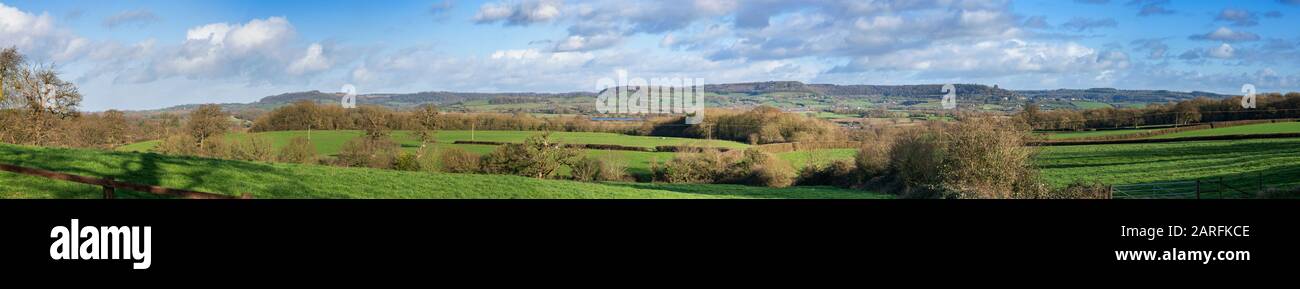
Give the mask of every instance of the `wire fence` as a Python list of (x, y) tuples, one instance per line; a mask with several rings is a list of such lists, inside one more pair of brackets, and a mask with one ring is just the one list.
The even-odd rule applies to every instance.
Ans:
[(1112, 198), (1117, 199), (1234, 199), (1255, 198), (1271, 190), (1293, 190), (1300, 185), (1300, 173), (1293, 170), (1281, 170), (1272, 172), (1261, 171), (1248, 173), (1192, 179), (1193, 180), (1114, 185), (1110, 187)]

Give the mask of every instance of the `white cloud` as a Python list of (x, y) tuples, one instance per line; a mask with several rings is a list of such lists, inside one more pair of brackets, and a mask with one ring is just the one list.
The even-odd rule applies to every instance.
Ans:
[(105, 18), (102, 22), (102, 26), (110, 28), (114, 28), (121, 25), (130, 24), (134, 24), (142, 26), (162, 19), (151, 11), (142, 9), (140, 10), (136, 10), (124, 11)]
[[(178, 45), (168, 45), (155, 48), (150, 44), (153, 53), (133, 63), (112, 62), (99, 65), (119, 68), (119, 74), (115, 77), (116, 81), (137, 83), (177, 77), (196, 79), (237, 79), (251, 83), (304, 82), (309, 79), (298, 76), (329, 70), (335, 62), (328, 54), (329, 50), (318, 43), (304, 46), (293, 45), (296, 34), (293, 25), (284, 17), (270, 17), (265, 19), (254, 19), (244, 23), (214, 23), (192, 27), (186, 30), (184, 40)], [(107, 75), (103, 71), (87, 76)]]
[(302, 57), (296, 60), (288, 66), (287, 70), (290, 74), (299, 75), (306, 73), (317, 72), (323, 71), (329, 69), (332, 65), (331, 60), (324, 55), (323, 47), (318, 43), (313, 43), (308, 48)]
[(1053, 73), (1099, 71), (1129, 68), (1130, 60), (1127, 54), (1117, 51), (1099, 51), (1074, 43), (1052, 43), (1030, 42), (1014, 39), (1003, 41), (992, 40), (973, 43), (957, 42), (942, 43), (922, 48), (902, 50), (885, 54), (878, 57), (864, 57), (853, 60), (848, 65), (837, 67), (831, 72), (859, 72), (873, 70), (899, 70), (935, 73), (977, 73), (983, 75), (1003, 75), (1029, 73)]
[(1235, 49), (1231, 45), (1224, 43), (1219, 46), (1214, 48), (1209, 49), (1206, 54), (1207, 56), (1215, 58), (1224, 59), (1233, 58)]
[(89, 40), (77, 36), (57, 26), (54, 22), (54, 18), (47, 13), (33, 14), (0, 3), (0, 46), (7, 47), (11, 46), (16, 47), (24, 53), (44, 60), (69, 61), (78, 58), (88, 50)]
[(1189, 37), (1189, 39), (1198, 40), (1205, 40), (1227, 42), (1233, 42), (1256, 41), (1260, 39), (1258, 35), (1253, 33), (1240, 31), (1234, 31), (1226, 27), (1220, 27), (1214, 31), (1204, 34), (1193, 35)]
[(267, 19), (255, 19), (242, 26), (238, 25), (232, 27), (230, 31), (227, 35), (226, 44), (237, 53), (246, 53), (251, 51), (272, 48), (281, 44), (295, 35), (295, 29), (284, 17), (271, 17)]
[(509, 25), (526, 25), (536, 23), (551, 21), (561, 16), (561, 10), (563, 6), (563, 2), (558, 0), (526, 0), (521, 2), (509, 3), (502, 2), (494, 3), (486, 3), (482, 5), (474, 17), (474, 20), (479, 23), (490, 23), (503, 22)]

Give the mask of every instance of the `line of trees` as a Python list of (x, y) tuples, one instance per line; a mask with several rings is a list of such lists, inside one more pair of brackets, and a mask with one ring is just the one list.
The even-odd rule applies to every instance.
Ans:
[(1039, 130), (1071, 130), (1117, 128), (1151, 125), (1186, 125), (1196, 123), (1245, 120), (1286, 118), (1300, 118), (1300, 93), (1292, 92), (1286, 94), (1274, 93), (1257, 94), (1256, 108), (1247, 109), (1241, 106), (1241, 96), (1217, 100), (1204, 97), (1172, 103), (1148, 105), (1144, 108), (1104, 108), (1081, 110), (1061, 110), (1043, 111), (1035, 104), (1030, 104), (1015, 116)]
[(112, 110), (100, 113), (83, 113), (78, 110), (83, 98), (75, 85), (60, 78), (53, 65), (28, 61), (16, 48), (11, 47), (0, 50), (0, 125), (0, 142), (31, 145), (106, 148), (160, 137), (167, 130), (165, 119), (157, 119), (140, 116), (131, 116), (119, 111)]

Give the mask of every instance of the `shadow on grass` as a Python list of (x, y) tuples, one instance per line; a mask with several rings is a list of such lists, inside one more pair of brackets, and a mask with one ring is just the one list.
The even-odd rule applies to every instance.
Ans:
[(775, 188), (728, 184), (680, 184), (658, 183), (635, 183), (607, 182), (602, 184), (640, 189), (669, 191), (683, 193), (742, 198), (781, 199), (887, 199), (893, 197), (890, 195), (861, 190), (857, 190), (826, 186), (795, 186), (784, 188)]

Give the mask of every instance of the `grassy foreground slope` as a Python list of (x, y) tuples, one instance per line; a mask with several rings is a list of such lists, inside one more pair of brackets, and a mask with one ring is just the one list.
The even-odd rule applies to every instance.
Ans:
[(1043, 147), (1037, 161), (1043, 176), (1054, 185), (1064, 185), (1074, 181), (1098, 181), (1109, 184), (1124, 184), (1177, 181), (1205, 178), (1254, 176), (1258, 173), (1265, 173), (1265, 185), (1284, 185), (1300, 183), (1300, 138), (1226, 141), (1206, 141), (1139, 144), (1123, 144)]
[[(124, 152), (108, 152), (92, 150), (30, 147), (0, 144), (0, 162), (93, 177), (109, 177), (130, 182), (233, 195), (246, 192), (257, 198), (557, 198), (563, 199), (596, 198), (886, 198), (886, 195), (853, 190), (824, 187), (805, 187), (789, 189), (776, 189), (730, 185), (591, 183), (556, 180), (540, 180), (515, 176), (450, 174), (413, 172), (289, 164), (272, 164)], [(91, 186), (0, 172), (0, 198), (99, 198), (99, 188)], [(120, 197), (153, 197), (142, 193), (119, 192)]]

